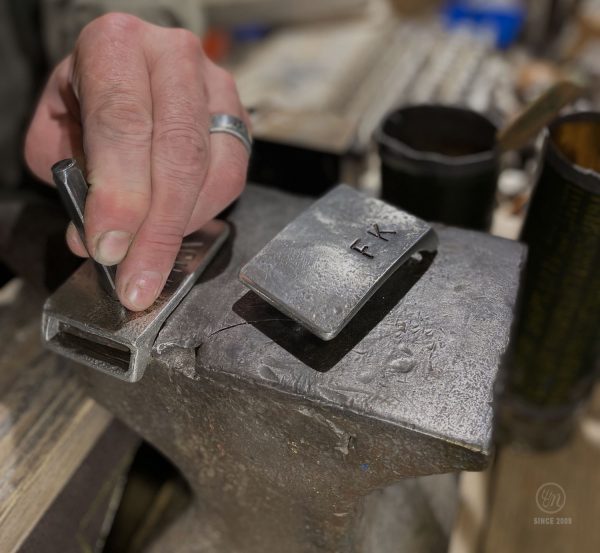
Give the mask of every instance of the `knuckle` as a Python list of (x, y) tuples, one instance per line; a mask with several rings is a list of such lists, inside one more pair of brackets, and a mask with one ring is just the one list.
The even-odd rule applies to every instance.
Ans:
[(126, 33), (129, 34), (138, 32), (143, 24), (142, 20), (132, 15), (118, 12), (111, 12), (98, 17), (85, 26), (80, 34), (80, 38), (85, 40), (90, 35), (95, 36), (99, 33), (108, 39), (121, 36)]
[(154, 152), (159, 165), (168, 170), (171, 174), (183, 177), (198, 177), (202, 172), (207, 162), (208, 156), (208, 140), (200, 131), (188, 125), (173, 125), (166, 128), (157, 133), (154, 139), (155, 145)]
[(171, 253), (178, 250), (181, 245), (183, 234), (183, 230), (180, 223), (164, 218), (157, 222), (153, 222), (151, 232), (146, 235), (144, 239), (144, 246), (156, 253)]
[(191, 53), (197, 55), (203, 53), (200, 39), (196, 34), (186, 29), (178, 28), (169, 30), (171, 44), (177, 49), (187, 53)]
[(124, 191), (121, 187), (123, 184), (115, 181), (111, 182), (104, 182), (101, 187), (95, 184), (96, 180), (95, 176), (91, 171), (88, 175), (88, 179), (91, 183), (88, 194), (88, 199), (86, 203), (86, 212), (97, 216), (90, 218), (97, 221), (103, 222), (109, 219), (114, 220), (122, 220), (128, 222), (134, 222), (143, 219), (149, 208), (150, 202), (150, 194), (145, 190), (137, 190), (133, 189)]
[(129, 93), (116, 87), (99, 100), (98, 106), (85, 117), (84, 125), (89, 124), (105, 138), (115, 142), (133, 145), (137, 143), (146, 143), (150, 138), (152, 131), (152, 115), (144, 105)]

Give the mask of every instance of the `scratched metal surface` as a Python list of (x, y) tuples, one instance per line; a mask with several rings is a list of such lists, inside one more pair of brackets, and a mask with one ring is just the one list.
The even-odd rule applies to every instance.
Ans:
[[(414, 430), (487, 456), (491, 446), (493, 384), (508, 342), (525, 250), (519, 243), (476, 232), (438, 226), (439, 247), (436, 258), (402, 268), (380, 290), (335, 340), (323, 342), (247, 290), (237, 279), (238, 270), (278, 232), (312, 202), (276, 191), (249, 186), (230, 216), (234, 237), (165, 324), (154, 346), (158, 354), (181, 348), (197, 348), (196, 375), (227, 375), (317, 403)], [(189, 367), (182, 368), (190, 377)]]
[(280, 232), (253, 258), (240, 270), (240, 280), (265, 300), (324, 340), (333, 339), (387, 278), (416, 251), (426, 250), (435, 251), (437, 240), (429, 224), (380, 200), (368, 197), (346, 185), (339, 185), (303, 212)]

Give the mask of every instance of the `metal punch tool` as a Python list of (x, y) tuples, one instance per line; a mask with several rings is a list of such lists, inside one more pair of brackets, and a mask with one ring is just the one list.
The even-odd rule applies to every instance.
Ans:
[[(201, 229), (185, 238), (164, 288), (157, 300), (150, 308), (142, 312), (132, 312), (123, 307), (116, 298), (115, 283), (116, 266), (110, 267), (98, 264), (91, 259), (86, 262), (45, 302), (42, 321), (42, 338), (46, 347), (64, 356), (125, 381), (135, 382), (141, 378), (150, 359), (155, 339), (164, 322), (182, 300), (225, 242), (229, 234), (229, 224), (220, 220), (212, 220)], [(84, 243), (84, 209), (88, 186), (83, 174), (73, 158), (54, 164), (52, 171), (60, 196)]]

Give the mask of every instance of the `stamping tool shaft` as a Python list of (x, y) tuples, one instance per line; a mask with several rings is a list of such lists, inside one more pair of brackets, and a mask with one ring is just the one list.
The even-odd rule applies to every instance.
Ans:
[[(52, 168), (53, 178), (58, 190), (61, 200), (65, 207), (80, 236), (82, 243), (86, 245), (84, 222), (84, 211), (88, 190), (88, 185), (82, 172), (75, 159), (65, 159), (54, 164)], [(106, 266), (95, 262), (96, 268), (103, 286), (109, 294), (116, 298), (117, 297), (115, 284), (116, 274), (116, 266)]]

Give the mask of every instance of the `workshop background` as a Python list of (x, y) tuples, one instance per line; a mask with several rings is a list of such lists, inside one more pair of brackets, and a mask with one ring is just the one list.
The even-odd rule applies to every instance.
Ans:
[[(174, 1), (167, 11), (156, 1), (49, 0), (43, 3), (14, 1), (0, 3), (0, 157), (3, 169), (0, 179), (0, 552), (121, 552), (164, 551), (172, 523), (186, 514), (193, 495), (187, 482), (165, 457), (87, 395), (75, 365), (60, 362), (39, 345), (42, 302), (79, 266), (62, 241), (67, 218), (53, 191), (36, 182), (24, 167), (21, 150), (24, 132), (49, 68), (70, 50), (81, 26), (107, 10), (129, 11), (156, 23), (186, 27), (201, 35), (207, 55), (234, 74), (244, 104), (251, 114), (254, 143), (248, 180), (259, 185), (314, 199), (343, 182), (426, 219), (526, 243), (531, 251), (521, 288), (521, 313), (515, 326), (504, 374), (496, 384), (496, 452), (487, 470), (408, 478), (389, 504), (398, 526), (417, 529), (391, 550), (376, 542), (363, 544), (365, 552), (457, 553), (552, 552), (600, 552), (600, 389), (595, 385), (600, 351), (600, 130), (595, 110), (600, 111), (600, 0), (204, 0)], [(573, 156), (560, 158), (573, 182), (549, 174), (558, 164), (544, 146), (545, 139), (566, 145), (570, 138), (555, 121), (552, 133), (540, 132), (516, 149), (497, 150), (495, 134), (541, 95), (575, 79), (581, 87), (561, 113), (567, 127), (582, 118), (591, 125), (566, 148)], [(534, 331), (540, 320), (576, 320), (576, 331), (556, 334), (560, 355)], [(539, 179), (555, 192), (551, 198), (532, 195)], [(566, 268), (555, 279), (548, 266)], [(546, 292), (550, 303), (538, 300)]]

